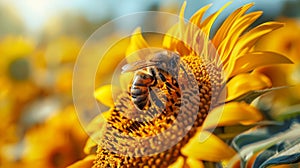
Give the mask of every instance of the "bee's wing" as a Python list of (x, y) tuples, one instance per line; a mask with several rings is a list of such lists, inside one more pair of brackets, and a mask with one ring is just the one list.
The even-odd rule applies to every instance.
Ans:
[(151, 66), (153, 66), (157, 65), (157, 62), (148, 61), (144, 60), (139, 60), (141, 61), (138, 61), (124, 65), (122, 68), (122, 73), (135, 71), (141, 69)]

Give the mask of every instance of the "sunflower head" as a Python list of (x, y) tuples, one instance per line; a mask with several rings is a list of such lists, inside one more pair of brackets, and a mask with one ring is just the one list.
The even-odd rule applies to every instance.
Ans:
[(35, 167), (60, 168), (65, 167), (83, 156), (83, 152), (79, 149), (83, 148), (84, 142), (87, 137), (86, 133), (82, 130), (81, 126), (77, 119), (74, 109), (74, 107), (70, 105), (60, 111), (56, 114), (50, 117), (42, 124), (32, 128), (26, 132), (25, 137), (24, 143), (26, 144), (22, 154), (23, 154), (22, 160), (21, 160), (24, 165), (30, 167), (34, 166)]
[(9, 77), (11, 80), (16, 81), (23, 81), (29, 78), (30, 74), (30, 70), (28, 58), (27, 58), (33, 51), (33, 44), (29, 41), (22, 38), (12, 37), (5, 37), (7, 38), (1, 40), (0, 47), (0, 55), (2, 56), (3, 60), (0, 65), (1, 65), (0, 73)]
[[(273, 86), (271, 80), (265, 75), (254, 70), (257, 68), (266, 65), (284, 63), (292, 63), (289, 59), (275, 52), (253, 50), (258, 39), (270, 32), (283, 26), (283, 24), (276, 22), (267, 22), (251, 29), (251, 24), (262, 15), (261, 11), (246, 13), (254, 4), (248, 4), (243, 6), (231, 13), (224, 21), (210, 40), (210, 31), (216, 19), (230, 3), (228, 3), (215, 13), (203, 19), (205, 12), (209, 9), (210, 5), (203, 7), (192, 16), (189, 21), (183, 20), (186, 1), (182, 7), (178, 23), (172, 26), (162, 39), (162, 49), (180, 56), (180, 70), (175, 78), (170, 72), (166, 72), (161, 66), (164, 62), (156, 62), (151, 59), (133, 63), (137, 65), (144, 65), (139, 68), (134, 69), (134, 76), (138, 77), (142, 73), (151, 75), (155, 80), (154, 84), (147, 85), (139, 80), (124, 80), (129, 82), (129, 88), (125, 88), (117, 97), (114, 103), (112, 99), (111, 90), (99, 89), (95, 95), (103, 104), (110, 105), (109, 115), (105, 118), (107, 123), (102, 125), (104, 129), (100, 137), (96, 137), (99, 143), (94, 167), (129, 167), (142, 166), (167, 167), (171, 165), (178, 165), (182, 167), (198, 164), (201, 166), (201, 160), (216, 162), (229, 159), (234, 156), (235, 151), (211, 132), (215, 127), (241, 124), (242, 125), (252, 124), (264, 118), (257, 109), (250, 105), (253, 99), (262, 94), (265, 90)], [(146, 58), (142, 54), (157, 55), (150, 49), (146, 49), (151, 47), (142, 36), (141, 29), (137, 28), (133, 34), (126, 53), (127, 63), (132, 64), (130, 55), (134, 53), (135, 58)], [(136, 108), (134, 100), (140, 97), (143, 90), (146, 94), (146, 98), (142, 97), (140, 101), (149, 101), (146, 110)], [(162, 151), (160, 146), (166, 146), (172, 142), (177, 143)], [(143, 140), (149, 137), (157, 137), (148, 141)], [(154, 152), (149, 155), (146, 150)]]

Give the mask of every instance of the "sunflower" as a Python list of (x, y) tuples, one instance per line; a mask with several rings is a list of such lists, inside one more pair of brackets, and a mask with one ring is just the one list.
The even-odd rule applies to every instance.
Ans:
[(287, 18), (281, 17), (283, 18), (278, 18), (277, 20), (283, 23), (285, 23), (285, 26), (281, 29), (276, 30), (259, 40), (256, 46), (257, 49), (262, 49), (264, 48), (269, 50), (270, 51), (278, 52), (283, 54), (287, 56), (294, 62), (300, 62), (300, 58), (298, 53), (300, 52), (300, 39), (299, 41), (300, 33), (300, 28), (299, 19)]
[[(36, 85), (33, 79), (33, 73), (31, 65), (31, 56), (34, 50), (34, 45), (32, 41), (23, 37), (7, 36), (0, 40), (0, 53), (1, 57), (0, 66), (0, 97), (1, 101), (0, 108), (1, 112), (1, 117), (6, 118), (7, 124), (11, 124), (16, 122), (19, 118), (25, 105), (30, 101), (36, 97), (40, 92), (40, 88)], [(5, 125), (2, 129), (6, 129)]]
[[(29, 40), (22, 37), (8, 36), (0, 40), (0, 53), (2, 59), (0, 63), (0, 67), (1, 93), (2, 94), (7, 91), (11, 97), (13, 96), (16, 100), (21, 101), (25, 101), (31, 98), (35, 93), (34, 85), (32, 81), (32, 77), (29, 57), (33, 52), (34, 47), (33, 43)], [(18, 94), (22, 92), (24, 94)]]
[(43, 88), (43, 92), (47, 94), (59, 94), (67, 99), (71, 99), (71, 92), (72, 75), (73, 67), (81, 45), (81, 40), (78, 38), (70, 36), (60, 36), (60, 37), (53, 39), (49, 42), (40, 43), (40, 47), (36, 49), (31, 58), (32, 62), (32, 66), (34, 70), (33, 74), (35, 81), (38, 86)]
[[(180, 55), (180, 59), (195, 78), (199, 92), (195, 99), (200, 101), (196, 104), (191, 98), (192, 107), (188, 106), (191, 112), (199, 107), (195, 121), (189, 130), (178, 143), (166, 150), (149, 156), (126, 156), (110, 151), (99, 144), (96, 154), (90, 156), (94, 158), (93, 167), (189, 167), (204, 167), (209, 162), (221, 162), (225, 165), (227, 160), (234, 156), (236, 152), (215, 134), (210, 133), (212, 129), (217, 126), (221, 128), (227, 126), (252, 124), (263, 119), (263, 115), (249, 103), (259, 95), (254, 91), (260, 91), (272, 87), (272, 79), (254, 70), (259, 67), (272, 64), (291, 63), (289, 59), (275, 52), (257, 51), (253, 48), (259, 38), (284, 25), (277, 22), (267, 22), (248, 30), (252, 23), (262, 15), (261, 11), (246, 13), (254, 4), (250, 3), (241, 7), (229, 15), (209, 41), (211, 28), (217, 18), (230, 3), (228, 3), (215, 13), (203, 20), (203, 16), (210, 6), (205, 6), (199, 10), (190, 18), (189, 22), (184, 21), (185, 2), (180, 12), (180, 21), (163, 36), (162, 47), (166, 50), (174, 52)], [(151, 122), (146, 121), (135, 125), (137, 122), (127, 119), (123, 114), (128, 113), (134, 115), (133, 105), (127, 92), (121, 93), (115, 103), (111, 95), (111, 85), (107, 85), (96, 90), (95, 94), (99, 101), (110, 106), (110, 110), (104, 113), (104, 117), (108, 124), (106, 126), (103, 119), (95, 118), (90, 127), (95, 130), (104, 128), (106, 134), (102, 134), (102, 140), (113, 147), (118, 147), (118, 139), (112, 136), (114, 133), (109, 126), (122, 131), (132, 137), (144, 137), (157, 132), (163, 132), (171, 126), (166, 122), (174, 122), (177, 99), (175, 94), (166, 101), (170, 101), (166, 115)], [(130, 63), (129, 55), (136, 52), (138, 57), (142, 57), (139, 53), (146, 53), (137, 51), (151, 47), (143, 37), (139, 27), (132, 35), (129, 47), (126, 52), (126, 57)], [(176, 137), (182, 136), (180, 128), (161, 142), (165, 144), (176, 140)], [(88, 141), (85, 151), (91, 155), (96, 142)], [(70, 167), (75, 167), (92, 164), (92, 159), (88, 158)], [(186, 114), (181, 119), (184, 123), (190, 121), (190, 111), (184, 110)], [(120, 144), (128, 144), (120, 140)], [(130, 79), (122, 80), (120, 81), (130, 81)], [(210, 47), (215, 46), (215, 50)], [(224, 70), (224, 75), (220, 72)], [(219, 104), (223, 101), (224, 105)], [(157, 148), (152, 146), (148, 148)]]
[(280, 90), (276, 91), (269, 95), (260, 99), (264, 102), (268, 101), (272, 101), (272, 105), (271, 107), (273, 112), (272, 117), (277, 117), (287, 112), (286, 107), (290, 106), (289, 109), (295, 109), (300, 108), (296, 106), (299, 104), (300, 96), (299, 97), (300, 84), (299, 76), (300, 68), (300, 58), (298, 53), (300, 52), (300, 27), (299, 20), (290, 18), (279, 18), (278, 20), (285, 23), (285, 27), (272, 32), (259, 40), (256, 46), (257, 49), (261, 49), (263, 48), (272, 51), (284, 54), (295, 63), (292, 65), (273, 65), (257, 69), (260, 73), (263, 73), (273, 79), (272, 83), (276, 83), (276, 85), (289, 85), (290, 87)]
[(81, 127), (80, 123), (78, 122), (74, 107), (70, 105), (58, 112), (57, 114), (50, 117), (44, 123), (32, 128), (28, 131), (26, 133), (24, 140), (24, 148), (22, 153), (21, 162), (23, 167), (34, 167), (57, 168), (61, 168), (65, 167), (70, 164), (79, 159), (83, 156), (83, 152), (79, 149), (83, 148), (85, 142), (87, 138), (86, 134)]
[(11, 147), (14, 144), (18, 142), (19, 138), (17, 133), (18, 127), (16, 126), (16, 122), (19, 118), (23, 108), (25, 104), (36, 96), (38, 92), (38, 90), (32, 80), (31, 75), (30, 61), (28, 57), (33, 51), (34, 46), (31, 41), (22, 37), (10, 36), (6, 36), (0, 39), (0, 53), (1, 57), (0, 66), (0, 111), (1, 111), (0, 116), (3, 120), (0, 124), (0, 130), (4, 135), (0, 141), (0, 159), (3, 164), (14, 157), (13, 154), (8, 152), (7, 149)]

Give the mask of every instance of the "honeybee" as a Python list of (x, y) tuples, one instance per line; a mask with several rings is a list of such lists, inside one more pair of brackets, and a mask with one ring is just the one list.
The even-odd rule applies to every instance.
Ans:
[[(168, 77), (170, 74), (173, 78), (177, 78), (178, 73), (180, 66), (179, 65), (180, 58), (178, 54), (171, 52), (166, 51), (162, 51), (153, 54), (149, 60), (143, 60), (128, 64), (122, 67), (123, 72), (135, 72), (130, 89), (130, 93), (133, 104), (140, 110), (145, 110), (150, 104), (150, 98), (149, 94), (155, 86), (156, 87), (160, 83), (167, 82)], [(168, 83), (167, 87), (171, 87)]]

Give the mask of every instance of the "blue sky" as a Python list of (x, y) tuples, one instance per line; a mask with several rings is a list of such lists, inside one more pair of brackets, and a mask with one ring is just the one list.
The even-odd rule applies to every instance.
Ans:
[(100, 20), (109, 17), (115, 18), (122, 15), (134, 12), (143, 11), (147, 10), (148, 7), (156, 3), (158, 0), (151, 0), (153, 1), (145, 0), (139, 0), (138, 4), (136, 0), (117, 0), (113, 1), (103, 0), (91, 0), (87, 1), (83, 0), (74, 0), (70, 1), (52, 0), (11, 0), (9, 1), (2, 1), (2, 3), (6, 3), (7, 6), (8, 4), (17, 11), (15, 12), (18, 13), (29, 29), (38, 29), (52, 16), (63, 11), (73, 11), (81, 13), (87, 17), (90, 21)]
[[(128, 14), (147, 10), (151, 6), (158, 3), (162, 6), (166, 7), (173, 5), (180, 7), (183, 1), (184, 0), (166, 0), (162, 1), (158, 0), (88, 0), (90, 1), (82, 0), (68, 0), (64, 1), (60, 0), (0, 0), (0, 4), (5, 3), (15, 9), (16, 13), (18, 13), (27, 26), (31, 30), (37, 30), (43, 26), (51, 16), (56, 15), (63, 11), (72, 11), (77, 13), (81, 13), (86, 16), (89, 20), (94, 21), (98, 21), (106, 18), (111, 19), (116, 18), (120, 16)], [(264, 1), (260, 0), (234, 0), (230, 8), (236, 8), (241, 5), (251, 1), (255, 1), (259, 8), (264, 10), (266, 14), (274, 15), (274, 12), (278, 12), (282, 8), (283, 2), (294, 1), (298, 0), (274, 0), (270, 1), (268, 0)], [(219, 5), (227, 1), (213, 0), (187, 0), (187, 4), (186, 17), (190, 17), (195, 11), (205, 4), (212, 3), (216, 4), (211, 8), (210, 12), (217, 10), (221, 6)]]

